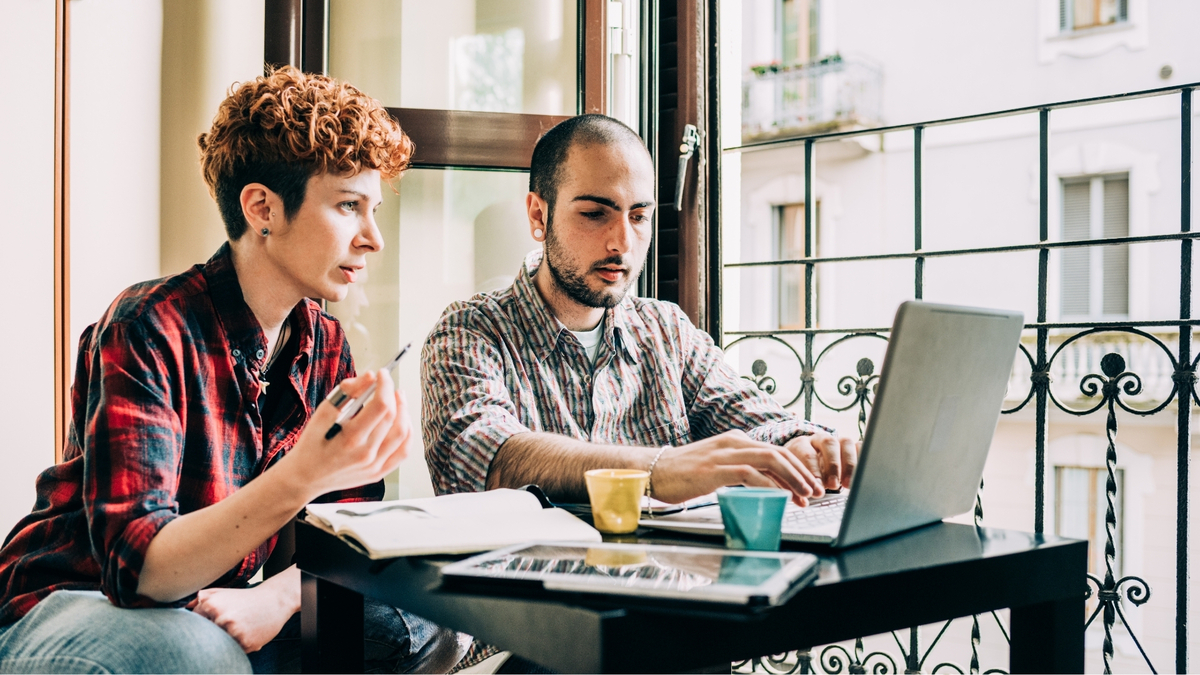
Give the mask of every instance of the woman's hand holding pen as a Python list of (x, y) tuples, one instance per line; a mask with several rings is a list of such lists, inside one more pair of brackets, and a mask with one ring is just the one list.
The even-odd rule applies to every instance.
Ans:
[[(167, 523), (150, 542), (138, 582), (138, 594), (163, 602), (173, 602), (214, 582), (296, 515), (305, 505), (323, 494), (376, 482), (396, 467), (406, 457), (406, 445), (412, 432), (403, 395), (397, 393), (389, 375), (381, 370), (346, 380), (340, 385), (349, 397), (363, 396), (371, 385), (378, 382), (376, 392), (357, 415), (346, 420), (343, 431), (330, 440), (323, 438), (337, 418), (340, 410), (326, 399), (316, 408), (294, 447), (269, 470), (218, 502), (181, 515)], [(230, 619), (235, 608), (225, 602), (223, 610), (213, 609), (213, 616), (224, 615)], [(292, 595), (283, 609), (293, 609), (297, 595)], [(243, 646), (252, 645), (258, 640), (245, 634)]]
[(341, 382), (338, 388), (350, 398), (363, 396), (373, 384), (377, 384), (375, 392), (357, 415), (343, 422), (341, 432), (329, 440), (324, 437), (337, 419), (340, 412), (328, 398), (317, 407), (292, 451), (280, 462), (278, 468), (288, 467), (311, 499), (325, 493), (376, 482), (396, 467), (407, 456), (407, 443), (413, 433), (403, 392), (397, 392), (387, 369), (363, 374)]

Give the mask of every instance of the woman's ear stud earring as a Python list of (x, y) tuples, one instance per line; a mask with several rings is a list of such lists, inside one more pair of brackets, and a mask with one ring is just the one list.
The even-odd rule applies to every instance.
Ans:
[(534, 235), (535, 239), (541, 239), (543, 235), (543, 231), (540, 229), (535, 229), (534, 231)]
[(269, 233), (269, 229), (264, 227), (260, 232), (260, 234), (264, 237), (266, 237)]

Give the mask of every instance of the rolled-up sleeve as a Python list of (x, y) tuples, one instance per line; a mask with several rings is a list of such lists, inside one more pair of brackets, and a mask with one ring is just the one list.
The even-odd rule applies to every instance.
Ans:
[(439, 494), (485, 490), (489, 466), (502, 445), (513, 435), (531, 430), (520, 421), (506, 384), (504, 356), (492, 340), (480, 333), (455, 323), (453, 312), (449, 310), (423, 346), (421, 369), (422, 395), (422, 432), (427, 462), (435, 488)]
[(88, 389), (84, 461), (83, 497), (92, 551), (101, 569), (101, 589), (116, 606), (184, 606), (193, 596), (170, 603), (158, 603), (136, 593), (148, 545), (161, 529), (179, 515), (178, 491), (184, 441), (183, 425), (177, 412), (186, 406), (169, 384), (172, 380), (162, 355), (171, 349), (161, 337), (137, 324), (113, 323), (95, 338)]
[(688, 414), (694, 437), (703, 438), (738, 428), (757, 441), (778, 445), (782, 445), (796, 436), (809, 435), (819, 430), (834, 433), (833, 429), (808, 421), (786, 410), (769, 394), (761, 390), (753, 383), (739, 376), (724, 359), (723, 351), (717, 347), (709, 335), (695, 327), (680, 311), (676, 318), (682, 352), (685, 396), (691, 402)]

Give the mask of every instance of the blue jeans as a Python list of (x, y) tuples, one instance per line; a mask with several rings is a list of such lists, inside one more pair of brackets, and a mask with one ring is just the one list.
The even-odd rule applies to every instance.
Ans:
[[(38, 603), (24, 618), (0, 629), (0, 673), (217, 673), (298, 672), (300, 660), (299, 615), (294, 615), (276, 638), (257, 653), (244, 654), (238, 643), (208, 619), (183, 609), (127, 609), (115, 607), (99, 592), (57, 591)], [(367, 599), (364, 614), (366, 672), (444, 672), (457, 663), (471, 642), (469, 638), (402, 611)]]

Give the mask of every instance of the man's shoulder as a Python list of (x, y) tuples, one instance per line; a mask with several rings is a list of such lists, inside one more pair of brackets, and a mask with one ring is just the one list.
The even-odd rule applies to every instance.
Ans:
[(695, 328), (690, 319), (676, 303), (652, 298), (632, 297), (621, 305), (626, 309), (625, 316), (633, 331), (642, 330), (659, 333), (667, 337), (677, 337), (683, 332)]
[(464, 330), (488, 333), (502, 332), (511, 327), (515, 322), (514, 292), (512, 286), (501, 290), (477, 294), (466, 300), (452, 302), (444, 311), (432, 330), (431, 335), (446, 331)]
[(646, 316), (660, 320), (677, 321), (681, 319), (690, 323), (685, 313), (679, 305), (673, 302), (654, 298), (635, 296), (629, 296), (628, 307), (640, 316)]

